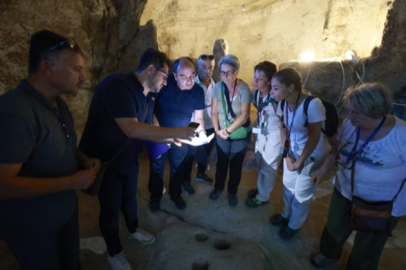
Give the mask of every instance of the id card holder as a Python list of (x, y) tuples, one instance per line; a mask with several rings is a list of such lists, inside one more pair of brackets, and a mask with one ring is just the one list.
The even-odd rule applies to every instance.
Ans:
[(252, 132), (255, 134), (260, 134), (261, 132), (261, 128), (257, 127), (253, 127)]

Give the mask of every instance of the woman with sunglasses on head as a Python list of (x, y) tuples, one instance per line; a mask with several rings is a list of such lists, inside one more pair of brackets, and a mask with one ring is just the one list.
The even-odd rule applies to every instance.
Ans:
[[(353, 230), (351, 213), (353, 205), (351, 200), (356, 196), (367, 202), (387, 202), (395, 199), (390, 216), (388, 216), (388, 230), (392, 231), (401, 217), (406, 215), (406, 187), (402, 187), (406, 173), (405, 169), (406, 161), (406, 122), (390, 114), (392, 107), (392, 102), (389, 90), (377, 83), (372, 84), (364, 84), (354, 89), (348, 89), (344, 96), (344, 104), (348, 111), (348, 118), (343, 121), (333, 147), (319, 171), (312, 178), (313, 184), (318, 184), (323, 177), (334, 165), (338, 164), (338, 170), (333, 182), (335, 187), (331, 199), (327, 221), (322, 234), (319, 253), (312, 258), (312, 264), (317, 267), (321, 267), (328, 263), (339, 260), (344, 245)], [(363, 232), (357, 231), (354, 243), (347, 265), (345, 269), (377, 269), (380, 255), (389, 236), (372, 232)], [(397, 198), (394, 196), (399, 192)]]
[(325, 109), (320, 99), (316, 98), (310, 100), (306, 116), (304, 109), (305, 100), (310, 96), (302, 92), (302, 81), (299, 72), (293, 68), (286, 68), (274, 74), (272, 81), (272, 94), (275, 100), (279, 102), (278, 106), (277, 113), (281, 118), (281, 140), (284, 147), (283, 155), (284, 159), (283, 186), (283, 198), (284, 206), (282, 212), (274, 216), (270, 219), (271, 225), (280, 226), (279, 236), (285, 240), (289, 240), (301, 228), (307, 217), (313, 195), (316, 190), (316, 186), (310, 183), (311, 176), (315, 173), (322, 164), (324, 158), (330, 149), (330, 146), (327, 139), (321, 131), (323, 122), (326, 118), (325, 113)]
[(256, 107), (258, 112), (258, 119), (253, 132), (256, 136), (255, 150), (258, 176), (257, 184), (257, 188), (251, 189), (247, 195), (246, 205), (250, 207), (258, 207), (269, 203), (270, 194), (273, 188), (277, 172), (281, 158), (280, 147), (281, 149), (280, 122), (279, 118), (276, 114), (277, 104), (272, 95), (270, 94), (272, 77), (277, 70), (275, 64), (265, 61), (258, 64), (254, 68), (254, 72), (253, 85), (255, 90), (253, 92), (253, 103)]
[[(252, 98), (249, 86), (243, 81), (237, 77), (240, 67), (240, 63), (237, 57), (233, 55), (225, 55), (219, 62), (221, 81), (214, 85), (211, 110), (213, 125), (216, 133), (217, 153), (217, 166), (215, 177), (215, 188), (209, 198), (216, 201), (223, 191), (228, 170), (230, 167), (228, 187), (228, 198), (230, 206), (234, 206), (238, 204), (237, 194), (237, 190), (241, 179), (242, 165), (250, 140), (251, 134), (251, 126), (249, 118), (250, 108), (250, 103)], [(231, 139), (230, 136), (234, 138), (237, 132), (239, 133), (243, 128), (247, 135), (238, 139)]]

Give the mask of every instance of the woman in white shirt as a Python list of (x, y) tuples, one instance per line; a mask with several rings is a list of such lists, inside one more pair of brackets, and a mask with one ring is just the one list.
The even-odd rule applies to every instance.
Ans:
[(308, 95), (302, 93), (302, 82), (301, 77), (297, 70), (293, 68), (287, 68), (278, 72), (273, 76), (271, 93), (275, 100), (279, 102), (277, 113), (282, 119), (281, 124), (281, 140), (284, 147), (283, 197), (284, 205), (282, 212), (274, 216), (270, 219), (271, 225), (280, 226), (279, 236), (287, 241), (301, 228), (307, 217), (312, 197), (317, 187), (311, 184), (310, 180), (312, 175), (316, 172), (321, 165), (324, 158), (330, 149), (327, 139), (321, 131), (325, 118), (325, 109), (320, 99), (314, 97), (309, 103), (309, 105), (306, 116), (303, 105)]
[(272, 95), (270, 94), (272, 77), (276, 71), (276, 65), (267, 61), (257, 64), (254, 68), (254, 72), (253, 85), (255, 90), (253, 92), (253, 104), (257, 107), (258, 115), (257, 124), (253, 131), (256, 136), (255, 150), (258, 176), (257, 184), (257, 188), (251, 189), (247, 195), (246, 205), (250, 207), (256, 207), (264, 205), (269, 202), (270, 194), (273, 189), (275, 180), (281, 157), (280, 148), (281, 148), (280, 125), (280, 121), (276, 113), (277, 104)]
[[(390, 92), (380, 84), (364, 84), (354, 89), (348, 89), (344, 97), (344, 102), (348, 111), (348, 118), (344, 120), (332, 149), (319, 172), (312, 177), (312, 182), (317, 184), (332, 167), (338, 163), (338, 169), (334, 181), (334, 189), (331, 200), (327, 221), (321, 238), (320, 252), (312, 258), (312, 264), (317, 267), (321, 267), (330, 262), (336, 261), (340, 259), (343, 246), (353, 230), (351, 222), (352, 195), (351, 188), (351, 171), (354, 170), (354, 195), (368, 202), (391, 201), (400, 189), (399, 194), (393, 205), (390, 221), (390, 231), (394, 229), (401, 216), (406, 215), (406, 187), (401, 188), (403, 180), (406, 175), (405, 167), (406, 163), (406, 123), (390, 114), (392, 107)], [(354, 243), (346, 269), (377, 269), (381, 253), (388, 237), (382, 234), (367, 232), (357, 232)], [(355, 164), (352, 163), (354, 147), (356, 139)]]

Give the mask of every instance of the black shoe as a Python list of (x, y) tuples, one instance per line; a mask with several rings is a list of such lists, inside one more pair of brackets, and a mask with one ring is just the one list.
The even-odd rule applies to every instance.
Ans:
[(221, 194), (222, 192), (222, 190), (216, 189), (214, 189), (210, 194), (210, 199), (213, 200), (217, 200)]
[(150, 201), (149, 205), (150, 211), (154, 213), (155, 212), (161, 211), (160, 210), (160, 201)]
[(282, 227), (279, 232), (279, 235), (282, 239), (287, 241), (291, 239), (300, 229), (294, 230), (296, 229), (292, 229), (288, 226), (284, 227)]
[(247, 197), (250, 199), (255, 198), (258, 193), (258, 189), (256, 188), (252, 189), (247, 192)]
[(208, 184), (212, 184), (213, 183), (213, 179), (208, 176), (205, 174), (197, 173), (195, 180), (198, 181)]
[(284, 227), (288, 225), (289, 219), (283, 217), (281, 214), (276, 214), (278, 215), (274, 215), (271, 219), (270, 217), (270, 223), (275, 226), (280, 226)]
[(236, 194), (228, 194), (229, 205), (232, 206), (236, 206), (238, 203), (238, 199)]
[(255, 198), (248, 198), (246, 201), (246, 205), (249, 207), (255, 208), (260, 206), (268, 204), (269, 201), (261, 201)]
[(195, 191), (192, 185), (190, 184), (192, 183), (187, 182), (183, 182), (182, 184), (183, 190), (189, 194), (194, 194), (195, 192)]
[(186, 208), (186, 203), (181, 196), (182, 195), (173, 195), (175, 196), (170, 196), (170, 199), (175, 202), (176, 207), (180, 210), (182, 210)]

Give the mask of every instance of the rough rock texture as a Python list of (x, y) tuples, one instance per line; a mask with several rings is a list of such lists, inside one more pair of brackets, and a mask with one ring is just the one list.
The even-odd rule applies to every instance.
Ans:
[(126, 71), (135, 69), (134, 62), (128, 61), (135, 54), (139, 54), (138, 50), (128, 53), (126, 49), (130, 44), (133, 48), (137, 48), (137, 41), (133, 37), (138, 33), (139, 20), (147, 0), (133, 1), (107, 0), (71, 1), (29, 1), (17, 0), (15, 1), (0, 1), (0, 67), (0, 94), (14, 88), (27, 74), (28, 50), (30, 35), (39, 30), (48, 29), (72, 38), (80, 45), (84, 53), (86, 68), (87, 82), (77, 97), (66, 97), (78, 127), (82, 127), (86, 120), (88, 108), (95, 85), (107, 74), (113, 72)]
[(251, 84), (253, 73), (253, 67), (260, 61), (269, 60), (279, 64), (295, 59), (299, 59), (301, 52), (308, 50), (314, 50), (317, 59), (342, 56), (348, 50), (356, 50), (361, 57), (369, 56), (372, 49), (376, 46), (380, 46), (387, 12), (391, 6), (390, 2), (379, 0), (362, 1), (348, 0), (261, 0), (255, 1), (229, 0), (221, 1), (157, 0), (148, 2), (140, 21), (141, 25), (152, 19), (157, 28), (157, 39), (160, 48), (174, 58), (184, 55), (198, 57), (201, 53), (211, 49), (217, 39), (227, 40), (229, 47), (229, 53), (237, 55), (241, 59), (242, 67), (239, 76)]

